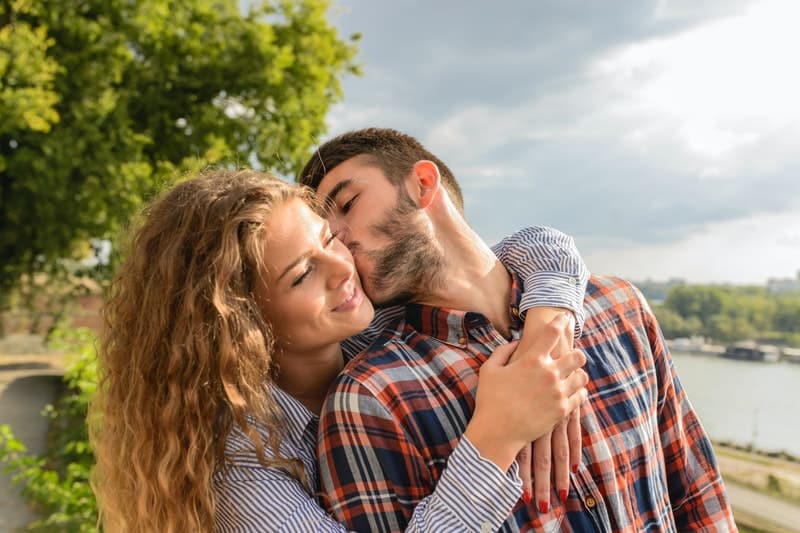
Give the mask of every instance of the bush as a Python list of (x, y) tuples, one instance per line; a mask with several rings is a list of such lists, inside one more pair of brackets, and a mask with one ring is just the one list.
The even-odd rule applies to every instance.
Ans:
[(87, 329), (55, 331), (52, 343), (57, 348), (66, 350), (69, 355), (64, 381), (67, 392), (52, 405), (48, 405), (42, 414), (50, 419), (50, 429), (47, 450), (43, 456), (34, 456), (26, 453), (25, 447), (13, 434), (9, 426), (0, 426), (0, 462), (5, 463), (5, 471), (11, 474), (15, 483), (22, 485), (23, 492), (45, 518), (31, 524), (30, 531), (88, 532), (97, 530), (97, 510), (95, 498), (89, 484), (89, 477), (94, 458), (88, 441), (86, 419), (88, 404), (97, 387), (96, 353), (93, 333)]

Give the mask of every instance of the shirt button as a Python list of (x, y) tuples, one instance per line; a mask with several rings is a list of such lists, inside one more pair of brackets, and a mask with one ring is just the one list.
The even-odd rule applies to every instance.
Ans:
[(576, 286), (578, 282), (579, 281), (575, 278), (569, 278), (568, 281), (569, 284), (573, 286)]
[(467, 341), (466, 337), (462, 336), (458, 339), (459, 344), (464, 345), (468, 342)]
[(489, 522), (483, 522), (481, 526), (481, 531), (484, 533), (489, 533), (493, 529), (491, 524), (487, 523)]
[(593, 508), (596, 506), (596, 502), (594, 498), (590, 496), (586, 498), (585, 503), (589, 509)]

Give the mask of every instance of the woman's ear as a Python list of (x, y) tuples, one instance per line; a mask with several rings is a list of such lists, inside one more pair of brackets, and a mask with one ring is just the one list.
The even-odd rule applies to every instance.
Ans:
[(413, 165), (412, 170), (412, 175), (413, 179), (412, 186), (412, 193), (421, 209), (427, 208), (432, 204), (440, 188), (440, 175), (438, 167), (435, 163), (429, 160), (420, 160)]

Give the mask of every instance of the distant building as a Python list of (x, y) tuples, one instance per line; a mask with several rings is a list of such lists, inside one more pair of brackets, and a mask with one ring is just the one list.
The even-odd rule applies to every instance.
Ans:
[(767, 283), (767, 291), (774, 293), (778, 293), (800, 291), (800, 270), (798, 270), (796, 278), (770, 278)]

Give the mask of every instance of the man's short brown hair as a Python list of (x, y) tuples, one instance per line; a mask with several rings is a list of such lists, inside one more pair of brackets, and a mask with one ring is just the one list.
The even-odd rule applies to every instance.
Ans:
[(393, 184), (400, 185), (409, 173), (416, 162), (422, 160), (430, 160), (436, 164), (440, 172), (441, 182), (458, 208), (463, 212), (463, 199), (461, 190), (451, 171), (443, 162), (424, 147), (418, 140), (411, 136), (392, 129), (376, 128), (367, 128), (344, 133), (322, 144), (304, 167), (298, 178), (299, 182), (316, 190), (326, 174), (342, 163), (356, 156), (364, 155), (381, 170)]

